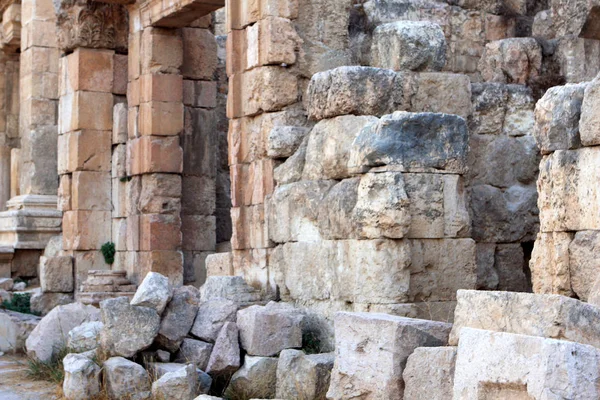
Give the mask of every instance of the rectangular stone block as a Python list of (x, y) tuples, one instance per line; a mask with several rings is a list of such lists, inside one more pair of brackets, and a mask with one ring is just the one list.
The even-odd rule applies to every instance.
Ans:
[(600, 177), (600, 147), (588, 147), (577, 150), (559, 150), (548, 156), (544, 157), (540, 165), (540, 173), (537, 184), (539, 197), (538, 202), (540, 213), (540, 228), (542, 232), (563, 231), (600, 230), (600, 214), (595, 211), (600, 201), (600, 189), (594, 184)]
[(256, 161), (248, 165), (235, 165), (231, 166), (230, 171), (232, 186), (231, 198), (233, 207), (263, 204), (267, 196), (273, 193), (275, 182), (273, 177), (274, 161), (268, 158), (262, 160)]
[(126, 144), (119, 144), (113, 147), (111, 169), (111, 178), (126, 178), (126, 162), (127, 148)]
[(191, 215), (182, 215), (181, 220), (181, 231), (183, 236), (182, 249), (185, 251), (214, 251), (216, 244), (216, 218), (213, 216)]
[(112, 138), (113, 144), (124, 144), (127, 142), (128, 134), (128, 108), (126, 103), (116, 103), (113, 108), (113, 119)]
[(471, 101), (471, 85), (469, 76), (460, 74), (436, 72), (415, 74), (415, 78), (417, 89), (411, 101), (411, 111), (416, 112), (435, 112), (440, 113), (455, 114), (468, 119), (473, 112), (473, 107)]
[(63, 248), (66, 250), (93, 250), (100, 249), (103, 244), (111, 240), (111, 211), (79, 211), (75, 210), (63, 213)]
[(241, 0), (243, 1), (227, 3), (227, 31), (236, 30), (241, 29), (248, 25), (270, 16), (277, 17), (281, 17), (291, 19), (297, 18), (299, 5), (297, 0), (288, 0), (284, 1), (270, 0)]
[(52, 257), (40, 257), (40, 283), (42, 292), (62, 292), (66, 293), (73, 292), (74, 285), (73, 282), (73, 260), (71, 256), (56, 256)]
[(179, 136), (168, 137), (144, 136), (139, 138), (128, 141), (128, 165), (127, 167), (128, 175), (138, 175), (148, 173), (181, 173), (183, 169), (183, 151), (179, 144)]
[(88, 271), (93, 270), (111, 270), (111, 265), (107, 264), (101, 251), (73, 251), (73, 262), (75, 274), (75, 287), (78, 292), (82, 284), (88, 279)]
[(140, 250), (140, 215), (128, 215), (127, 220), (127, 232), (126, 243), (127, 251), (132, 252), (136, 252)]
[(264, 205), (258, 205), (249, 207), (231, 208), (231, 217), (233, 228), (233, 232), (231, 237), (232, 249), (265, 248), (272, 247), (272, 243), (269, 239), (268, 228), (268, 222), (265, 216), (265, 209)]
[(67, 56), (65, 88), (61, 88), (61, 96), (78, 91), (100, 92), (113, 93), (114, 73), (114, 51), (83, 48), (77, 48), (74, 52)]
[(559, 393), (562, 398), (596, 399), (600, 396), (600, 392), (595, 382), (599, 379), (600, 353), (597, 348), (567, 341), (465, 328), (461, 332), (455, 370), (453, 399), (461, 400), (474, 399), (529, 399), (540, 400), (547, 398), (547, 394)]
[(543, 294), (558, 294), (571, 297), (573, 293), (571, 285), (569, 247), (574, 237), (574, 233), (570, 232), (553, 232), (549, 233), (538, 233), (529, 264), (534, 293)]
[(121, 178), (111, 178), (111, 186), (112, 218), (122, 218), (127, 216), (127, 181), (123, 182)]
[(61, 150), (59, 153), (59, 173), (66, 173), (78, 171), (84, 171), (107, 172), (111, 170), (111, 131), (86, 130), (88, 129), (71, 132), (63, 135), (59, 135), (58, 140), (58, 145)]
[(115, 54), (113, 64), (114, 66), (112, 94), (127, 95), (128, 71), (128, 55)]
[(110, 173), (104, 172), (77, 171), (72, 174), (72, 208), (75, 210), (98, 211), (112, 211), (111, 196), (111, 180)]
[(233, 276), (233, 257), (231, 252), (227, 252), (225, 253), (219, 253), (208, 255), (206, 259), (206, 269), (208, 277), (213, 276)]
[(186, 106), (189, 106), (205, 108), (215, 108), (217, 105), (217, 82), (200, 81), (190, 80), (183, 80), (183, 101)]
[(457, 307), (455, 311), (455, 320), (450, 339), (450, 345), (457, 345), (462, 331), (465, 327), (493, 331), (566, 340), (591, 345), (596, 347), (600, 346), (599, 335), (600, 309), (594, 306), (578, 300), (557, 295), (543, 295), (524, 293), (475, 291), (459, 290), (457, 296)]
[(153, 102), (141, 103), (139, 107), (139, 116), (138, 127), (140, 135), (169, 136), (177, 135), (183, 130), (184, 116), (184, 107), (182, 102), (163, 102), (151, 101)]
[(181, 137), (181, 145), (183, 149), (184, 156), (183, 167), (183, 174), (191, 176), (197, 176), (216, 177), (217, 153), (215, 150), (217, 147), (217, 137), (216, 133), (217, 115), (215, 110), (209, 110), (187, 107), (185, 109), (185, 128)]
[(60, 211), (68, 211), (72, 210), (72, 193), (71, 189), (72, 179), (70, 174), (60, 175), (60, 181), (57, 196), (58, 194), (58, 206), (57, 206)]
[(179, 250), (182, 244), (181, 221), (179, 215), (157, 214), (144, 214), (140, 216), (140, 251), (173, 250)]
[(110, 93), (90, 92), (84, 91), (77, 91), (62, 96), (59, 105), (59, 133), (65, 133), (85, 129), (111, 131), (113, 124), (112, 118), (113, 110), (113, 95)]
[(127, 120), (127, 124), (128, 138), (131, 139), (135, 138), (140, 137), (138, 126), (139, 107), (129, 107), (128, 110)]
[(189, 28), (182, 28), (183, 53), (184, 55), (181, 70), (184, 77), (189, 79), (204, 80), (212, 80), (217, 67), (218, 58), (217, 57), (217, 43), (214, 35), (209, 29)]
[(404, 400), (440, 400), (451, 399), (453, 395), (454, 376), (457, 351), (455, 347), (422, 347), (416, 349), (408, 358), (403, 374), (403, 379), (405, 383)]
[(182, 176), (182, 184), (181, 201), (182, 213), (186, 215), (212, 215), (215, 213), (217, 196), (215, 179), (206, 177), (186, 176)]
[(144, 277), (150, 271), (159, 273), (169, 278), (169, 282), (174, 286), (181, 286), (183, 283), (183, 254), (179, 251), (142, 251), (138, 253), (139, 269), (135, 275), (139, 277)]
[(402, 376), (408, 358), (417, 347), (433, 347), (446, 345), (451, 325), (444, 323), (390, 316), (385, 314), (367, 313), (350, 313), (340, 312), (335, 315), (335, 362), (327, 398), (339, 400), (359, 396), (368, 399), (402, 400), (404, 392), (404, 382)]
[(115, 248), (118, 252), (127, 250), (127, 218), (112, 218), (112, 240), (115, 245)]
[(129, 107), (135, 107), (139, 106), (141, 97), (141, 87), (140, 80), (139, 78), (128, 82), (127, 91), (127, 99)]
[(142, 175), (141, 190), (137, 207), (142, 214), (179, 214), (181, 210), (182, 184), (182, 177), (174, 174), (148, 174)]
[(140, 77), (140, 103), (151, 102), (181, 102), (183, 97), (183, 79), (181, 75), (175, 74), (145, 74)]
[(141, 40), (141, 74), (155, 73), (177, 74), (183, 62), (183, 45), (180, 31), (172, 29), (153, 28), (151, 27), (143, 30)]

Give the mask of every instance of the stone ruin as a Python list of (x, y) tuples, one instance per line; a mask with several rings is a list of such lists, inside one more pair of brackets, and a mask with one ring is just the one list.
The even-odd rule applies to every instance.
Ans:
[(600, 398), (600, 262), (595, 251), (600, 245), (600, 193), (595, 184), (600, 177), (600, 111), (600, 2), (591, 0), (266, 0), (79, 0), (0, 0), (0, 140), (0, 299), (7, 304), (26, 294), (33, 315), (0, 309), (0, 352), (24, 350), (37, 361), (50, 362), (65, 348), (63, 393), (68, 400), (87, 399), (104, 392), (109, 398), (200, 399), (596, 399)]

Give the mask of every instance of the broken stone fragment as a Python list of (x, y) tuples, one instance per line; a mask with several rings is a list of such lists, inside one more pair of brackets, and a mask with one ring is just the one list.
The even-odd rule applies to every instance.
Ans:
[(457, 349), (454, 347), (424, 347), (417, 348), (407, 360), (406, 367), (403, 374), (403, 378), (405, 383), (404, 400), (438, 400), (451, 399), (453, 394), (454, 375)]
[(285, 399), (307, 399), (324, 400), (330, 383), (331, 371), (333, 367), (335, 357), (333, 353), (305, 355), (304, 351), (289, 349), (281, 352), (277, 366), (277, 385), (276, 398)]
[(172, 298), (163, 312), (159, 333), (156, 340), (161, 345), (173, 352), (177, 351), (182, 341), (188, 334), (194, 322), (197, 313), (199, 301), (199, 292), (195, 287), (189, 286), (175, 288)]
[(427, 21), (400, 21), (381, 25), (376, 28), (373, 34), (372, 51), (372, 66), (399, 71), (403, 70), (420, 71), (440, 71), (446, 63), (446, 39), (440, 25)]
[(82, 355), (76, 354), (68, 354), (63, 360), (65, 375), (62, 387), (64, 396), (68, 400), (88, 400), (95, 397), (100, 393), (101, 387), (100, 378), (101, 368), (94, 362), (90, 359)]
[(91, 322), (86, 322), (74, 328), (68, 332), (68, 342), (67, 346), (69, 350), (75, 353), (81, 353), (92, 350), (97, 348), (99, 343), (99, 335), (103, 327), (103, 323), (99, 321), (89, 321)]
[(510, 38), (490, 42), (486, 45), (485, 50), (479, 62), (478, 67), (485, 82), (492, 82), (522, 84), (527, 84), (538, 77), (541, 71), (542, 63), (542, 48), (534, 38)]
[(162, 314), (167, 304), (170, 300), (173, 294), (173, 290), (170, 285), (167, 277), (155, 272), (149, 272), (139, 286), (134, 297), (131, 301), (131, 306), (139, 306), (153, 308), (160, 315)]
[(200, 289), (200, 300), (203, 302), (216, 298), (231, 300), (240, 307), (256, 304), (261, 302), (261, 295), (259, 291), (249, 286), (241, 276), (215, 276), (207, 278), (204, 284)]
[(223, 326), (215, 342), (212, 353), (210, 357), (206, 372), (213, 376), (229, 376), (239, 369), (240, 365), (240, 351), (238, 335), (238, 328), (234, 322), (226, 322)]
[(169, 399), (192, 400), (196, 396), (197, 384), (197, 375), (196, 368), (191, 364), (189, 364), (184, 366), (176, 371), (166, 373), (152, 384), (152, 396), (156, 399)]
[(207, 367), (213, 347), (212, 344), (188, 338), (184, 338), (179, 350), (175, 357), (175, 362), (180, 363), (192, 363), (198, 368), (204, 371)]
[(281, 351), (285, 349), (298, 348), (302, 348), (302, 335), (301, 324), (303, 319), (302, 315), (292, 309), (286, 307), (282, 307), (277, 303), (271, 302), (265, 306), (254, 306), (238, 311), (237, 316), (237, 323), (240, 330), (240, 339), (242, 347), (249, 355), (269, 357), (277, 355)]
[(258, 357), (246, 355), (242, 367), (233, 375), (225, 392), (225, 396), (229, 398), (238, 398), (238, 397), (263, 399), (274, 398), (276, 391), (276, 384), (277, 378), (276, 374), (278, 361), (277, 358), (267, 357)]
[(140, 365), (121, 357), (114, 357), (107, 360), (103, 363), (104, 384), (109, 398), (114, 399), (130, 398), (133, 400), (145, 400), (151, 398), (151, 382), (148, 372)]
[(153, 342), (158, 333), (160, 325), (160, 318), (154, 308), (130, 305), (127, 297), (119, 297), (119, 298), (103, 300), (100, 304), (100, 309), (104, 326), (100, 336), (100, 342), (101, 346), (105, 352), (111, 355), (120, 356), (128, 358), (149, 347)]
[(197, 314), (190, 333), (201, 340), (208, 342), (214, 343), (223, 325), (227, 322), (235, 322), (236, 318), (236, 314), (238, 307), (233, 301), (224, 299), (213, 299), (200, 304)]

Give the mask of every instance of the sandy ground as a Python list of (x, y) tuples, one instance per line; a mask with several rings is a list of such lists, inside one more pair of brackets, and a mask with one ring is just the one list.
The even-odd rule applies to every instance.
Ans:
[(26, 372), (26, 361), (24, 357), (5, 354), (0, 357), (0, 400), (57, 400), (57, 385), (52, 383), (43, 381), (34, 381), (27, 377)]

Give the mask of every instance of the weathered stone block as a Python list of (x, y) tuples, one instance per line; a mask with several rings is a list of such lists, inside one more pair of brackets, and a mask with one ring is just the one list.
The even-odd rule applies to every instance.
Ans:
[(335, 358), (333, 353), (306, 355), (303, 351), (297, 350), (283, 350), (280, 355), (277, 365), (277, 383), (276, 398), (286, 399), (289, 398), (296, 398), (325, 399), (330, 382), (331, 374)]
[(479, 69), (484, 80), (490, 82), (525, 84), (538, 77), (541, 71), (542, 57), (542, 48), (534, 38), (511, 38), (491, 42), (487, 44), (484, 52), (479, 62)]
[(173, 288), (170, 286), (168, 278), (156, 272), (149, 272), (143, 279), (130, 303), (133, 306), (152, 308), (160, 315), (162, 314), (168, 302), (170, 301), (173, 294)]
[(457, 351), (455, 347), (423, 347), (416, 349), (408, 358), (403, 374), (403, 379), (405, 383), (404, 400), (438, 400), (451, 399), (453, 394), (454, 375)]
[(137, 204), (140, 212), (147, 214), (151, 213), (166, 214), (177, 214), (181, 209), (182, 183), (182, 177), (174, 174), (160, 174), (146, 174), (141, 177), (141, 190)]
[(182, 241), (181, 220), (179, 215), (161, 214), (145, 214), (140, 216), (140, 250), (144, 251), (163, 250), (177, 250), (181, 247)]
[(113, 97), (112, 93), (108, 93), (80, 91), (63, 95), (59, 104), (59, 133), (65, 133), (85, 129), (102, 131), (111, 131), (113, 124), (112, 118), (113, 110)]
[(161, 345), (174, 351), (178, 348), (184, 338), (188, 335), (196, 317), (199, 303), (199, 294), (197, 289), (191, 286), (185, 286), (174, 289), (173, 297), (163, 312), (159, 334), (156, 340)]
[(240, 348), (238, 336), (239, 336), (238, 328), (234, 322), (226, 322), (221, 329), (217, 338), (207, 366), (206, 372), (214, 376), (228, 376), (233, 374), (240, 366)]
[(105, 361), (103, 364), (105, 386), (109, 396), (113, 398), (125, 398), (129, 396), (136, 400), (140, 400), (150, 398), (151, 392), (151, 381), (148, 372), (140, 365), (121, 357), (114, 357)]
[(455, 370), (453, 399), (495, 398), (528, 399), (540, 400), (556, 393), (568, 398), (574, 396), (579, 399), (595, 399), (600, 395), (594, 382), (598, 379), (598, 368), (600, 364), (600, 353), (594, 347), (558, 340), (505, 333), (492, 332), (466, 328), (461, 333)]
[(72, 329), (68, 333), (68, 340), (67, 345), (69, 350), (76, 353), (82, 353), (90, 351), (95, 351), (99, 344), (98, 341), (100, 332), (103, 327), (103, 323), (99, 321), (89, 321), (91, 322), (86, 322)]
[(416, 74), (414, 78), (416, 87), (416, 92), (411, 100), (410, 110), (416, 112), (431, 112), (451, 114), (456, 114), (466, 119), (473, 113), (471, 100), (472, 96), (470, 78), (466, 75), (450, 73), (432, 72)]
[(185, 251), (214, 251), (216, 244), (216, 220), (214, 216), (188, 215), (183, 215), (181, 218), (181, 230), (183, 238), (182, 245), (182, 249)]
[(141, 103), (139, 107), (139, 118), (138, 127), (140, 135), (171, 136), (177, 135), (183, 130), (184, 124), (184, 107), (182, 102), (172, 102), (150, 101), (152, 102)]
[(183, 133), (180, 137), (182, 147), (184, 152), (183, 171), (184, 175), (195, 176), (204, 176), (213, 178), (216, 176), (218, 152), (214, 151), (218, 146), (217, 135), (214, 134), (217, 127), (217, 114), (215, 110), (208, 110), (186, 107), (184, 115), (185, 124)]
[(213, 78), (217, 65), (217, 44), (214, 36), (209, 29), (186, 28), (182, 28), (183, 53), (184, 55), (181, 70), (184, 78), (204, 80), (209, 80)]
[(61, 95), (78, 91), (86, 91), (112, 93), (113, 85), (114, 51), (106, 50), (89, 49), (81, 47), (77, 49), (67, 57), (66, 67), (67, 71), (62, 71), (66, 76), (62, 82), (65, 87), (61, 87)]
[(63, 364), (65, 372), (65, 377), (62, 386), (63, 393), (67, 399), (78, 400), (82, 400), (92, 398), (96, 396), (100, 393), (101, 387), (100, 377), (101, 373), (101, 369), (96, 363), (86, 356), (79, 354), (68, 354), (63, 360)]
[(215, 108), (217, 105), (217, 82), (186, 80), (183, 81), (183, 103), (187, 106), (206, 108)]
[(40, 321), (40, 318), (32, 315), (13, 312), (12, 311), (2, 310), (0, 313), (0, 351), (5, 352), (20, 352), (24, 350), (26, 341), (30, 334)]
[[(465, 171), (468, 143), (468, 131), (467, 126), (463, 118), (454, 115), (427, 113), (413, 113), (397, 112), (383, 117), (377, 122), (369, 125), (364, 128), (353, 143), (348, 162), (348, 168), (351, 173), (363, 173), (373, 168), (384, 166), (389, 170), (409, 172), (461, 173)], [(427, 142), (427, 146), (422, 145)]]
[[(59, 157), (59, 173), (63, 174), (68, 172), (81, 171), (110, 171), (111, 167), (111, 131), (80, 130), (63, 135), (58, 137), (59, 147), (64, 153)], [(64, 163), (60, 161), (64, 156)]]
[(459, 342), (459, 338), (464, 327), (548, 338), (554, 338), (592, 345), (598, 347), (600, 344), (597, 338), (598, 322), (600, 315), (600, 309), (577, 300), (557, 295), (541, 295), (524, 293), (475, 291), (460, 290), (457, 295), (457, 306), (455, 312), (455, 319), (450, 338), (450, 344), (455, 345)]
[(600, 96), (600, 78), (595, 78), (592, 82), (588, 83), (586, 87), (581, 108), (581, 117), (579, 123), (579, 131), (581, 139), (581, 143), (585, 146), (590, 146), (600, 144), (600, 118), (597, 111), (596, 106), (598, 99)]
[(229, 397), (244, 396), (250, 398), (274, 398), (276, 391), (277, 371), (278, 359), (271, 357), (255, 357), (246, 355), (242, 367), (233, 375), (229, 384), (226, 390), (225, 395)]
[(139, 175), (147, 173), (156, 173), (160, 172), (167, 173), (181, 173), (183, 169), (183, 151), (180, 145), (178, 136), (170, 137), (145, 136), (129, 141), (127, 150), (128, 154), (128, 159), (127, 167), (128, 175)]
[(307, 90), (305, 103), (307, 104), (308, 114), (311, 119), (319, 120), (347, 114), (362, 115), (373, 115), (380, 116), (404, 108), (403, 91), (404, 77), (392, 71), (377, 68), (352, 66), (354, 67), (342, 67), (316, 74), (312, 77)]
[(565, 150), (577, 148), (581, 146), (579, 127), (582, 104), (587, 84), (577, 84), (550, 88), (536, 105), (536, 122), (534, 132), (533, 131), (537, 143), (543, 154), (548, 154), (556, 150)]
[(110, 241), (112, 228), (111, 221), (111, 211), (68, 211), (63, 214), (63, 246), (65, 250), (93, 250), (100, 249), (103, 244)]
[(154, 250), (152, 251), (141, 251), (138, 253), (139, 267), (134, 270), (140, 282), (144, 275), (150, 271), (157, 272), (168, 277), (171, 285), (175, 287), (183, 285), (183, 255), (181, 251), (165, 250)]
[(446, 39), (440, 25), (426, 21), (399, 21), (378, 26), (373, 33), (372, 56), (372, 66), (399, 71), (404, 70), (421, 71), (430, 70), (438, 71), (442, 69), (446, 62)]
[(183, 98), (183, 79), (181, 75), (173, 74), (145, 74), (140, 76), (140, 103), (155, 102), (164, 102), (181, 103)]
[(573, 239), (574, 233), (570, 232), (552, 232), (548, 233), (539, 233), (537, 236), (529, 265), (534, 293), (541, 294), (558, 294), (570, 297), (573, 293), (571, 286), (569, 246)]
[(207, 256), (206, 260), (206, 264), (207, 276), (229, 276), (233, 275), (233, 260), (231, 251), (224, 253), (218, 253)]
[(73, 260), (71, 256), (57, 256), (47, 258), (42, 256), (40, 259), (40, 284), (43, 292), (72, 292), (74, 287), (73, 282)]
[(225, 322), (235, 322), (238, 308), (237, 304), (230, 300), (224, 299), (213, 299), (204, 302), (200, 305), (192, 327), (190, 333), (194, 336), (204, 341), (214, 343), (218, 335)]
[(151, 73), (158, 73), (177, 74), (183, 62), (183, 44), (180, 31), (171, 29), (153, 28), (143, 29), (141, 40), (141, 70), (142, 74)]
[(201, 370), (206, 370), (213, 347), (213, 345), (205, 342), (188, 338), (184, 338), (177, 354), (176, 353), (175, 362), (187, 363), (191, 363)]
[(77, 171), (72, 174), (72, 182), (71, 205), (74, 210), (97, 211), (111, 211), (113, 208), (111, 200), (111, 180), (110, 173), (105, 172)]
[(342, 313), (336, 313), (335, 320), (336, 341), (335, 362), (327, 397), (333, 399), (342, 399), (354, 396), (369, 398), (403, 399), (404, 383), (402, 376), (408, 358), (417, 347), (433, 347), (446, 345), (451, 324), (411, 319), (375, 313)]

